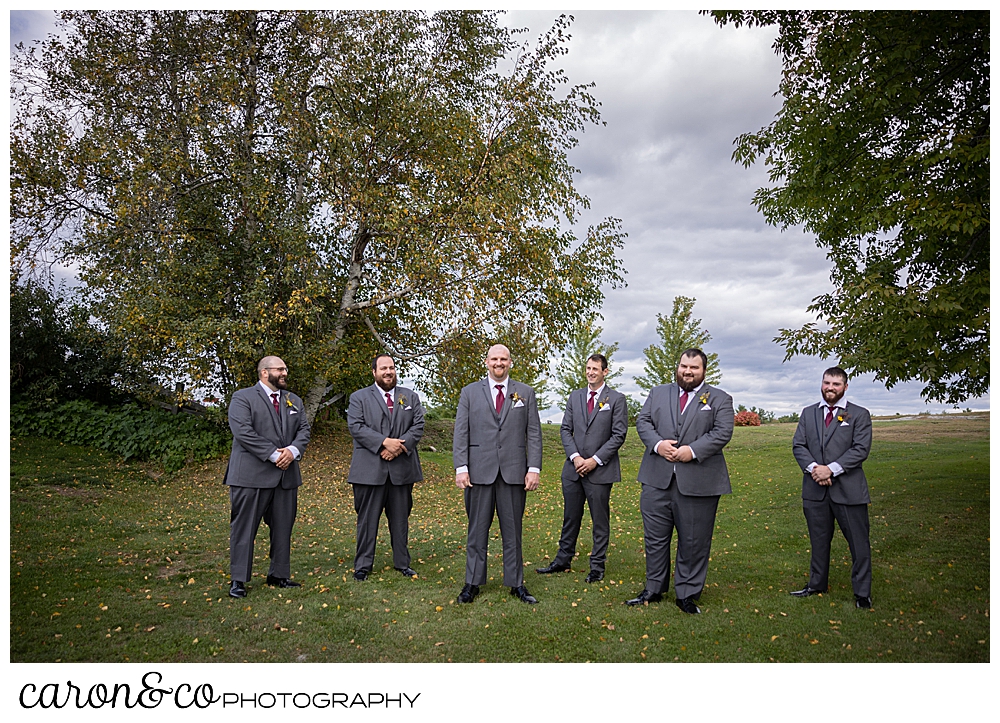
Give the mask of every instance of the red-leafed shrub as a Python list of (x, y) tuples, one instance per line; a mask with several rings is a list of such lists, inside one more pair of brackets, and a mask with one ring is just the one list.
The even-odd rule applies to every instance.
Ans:
[(760, 426), (761, 422), (760, 417), (757, 413), (749, 411), (740, 411), (735, 415), (734, 422), (734, 426)]

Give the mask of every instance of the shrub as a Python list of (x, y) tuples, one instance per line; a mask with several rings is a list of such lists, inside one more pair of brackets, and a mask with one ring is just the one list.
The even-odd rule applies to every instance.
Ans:
[(110, 408), (86, 400), (79, 399), (50, 406), (29, 402), (13, 404), (10, 409), (11, 433), (49, 437), (66, 443), (97, 448), (118, 454), (127, 459), (154, 460), (162, 464), (167, 471), (177, 471), (189, 460), (200, 460), (225, 454), (230, 449), (231, 437), (228, 429), (217, 421), (196, 418), (185, 414), (175, 415), (163, 410), (146, 408), (133, 402)]
[(761, 422), (760, 417), (757, 413), (746, 410), (738, 412), (735, 416), (734, 421), (734, 426), (760, 426)]

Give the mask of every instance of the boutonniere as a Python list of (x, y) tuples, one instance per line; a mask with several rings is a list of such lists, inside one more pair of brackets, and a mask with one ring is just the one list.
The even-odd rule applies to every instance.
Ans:
[(710, 394), (706, 391), (707, 392), (702, 392), (702, 393), (699, 398), (700, 402), (703, 404), (708, 404), (708, 399), (709, 401)]
[(400, 395), (397, 401), (397, 404), (405, 406), (407, 403), (407, 399), (405, 395)]
[(290, 398), (286, 397), (285, 399), (285, 403), (287, 407), (295, 409), (295, 406), (291, 400)]
[(604, 399), (599, 402), (599, 409), (603, 409), (609, 402), (609, 395), (606, 395)]
[(851, 417), (845, 410), (836, 416), (837, 421), (843, 423), (847, 421)]
[(510, 397), (515, 403), (523, 401), (523, 398), (516, 392), (512, 392), (510, 396)]

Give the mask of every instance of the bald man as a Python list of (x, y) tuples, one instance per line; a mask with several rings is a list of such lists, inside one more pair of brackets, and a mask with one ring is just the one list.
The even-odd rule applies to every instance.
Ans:
[(541, 427), (534, 390), (524, 384), (510, 379), (511, 356), (507, 346), (497, 344), (489, 349), (486, 360), (487, 377), (463, 388), (456, 415), (453, 446), (453, 460), (456, 471), (456, 486), (463, 491), (468, 520), (467, 564), (464, 586), (458, 598), (458, 603), (472, 603), (487, 579), (487, 559), (489, 530), (495, 513), (499, 520), (503, 553), (503, 584), (511, 589), (509, 593), (528, 605), (538, 601), (529, 593), (523, 582), (522, 522), (527, 492), (538, 488), (542, 456)]
[(310, 439), (310, 428), (302, 401), (298, 396), (287, 391), (288, 368), (278, 356), (266, 356), (258, 364), (258, 384), (234, 392), (228, 409), (229, 423), (233, 436), (233, 446), (224, 480), (230, 490), (231, 512), (230, 548), (231, 566), (230, 597), (242, 598), (247, 596), (246, 583), (251, 579), (254, 541), (261, 519), (270, 529), (270, 567), (266, 580), (268, 585), (285, 588), (298, 587), (299, 583), (290, 579), (290, 536), (297, 510), (297, 489), (302, 483), (298, 462)]

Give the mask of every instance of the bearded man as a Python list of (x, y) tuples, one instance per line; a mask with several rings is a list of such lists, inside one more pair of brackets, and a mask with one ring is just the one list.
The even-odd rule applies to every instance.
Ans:
[(347, 415), (348, 428), (354, 442), (348, 482), (352, 484), (357, 517), (356, 530), (357, 545), (353, 577), (360, 581), (366, 580), (372, 571), (379, 523), (383, 510), (388, 523), (394, 568), (405, 577), (414, 577), (417, 573), (410, 566), (411, 559), (408, 547), (408, 520), (413, 506), (412, 489), (414, 483), (423, 479), (421, 466), (416, 447), (424, 433), (424, 412), (418, 395), (410, 389), (398, 385), (394, 359), (389, 354), (379, 354), (372, 362), (373, 384), (351, 394)]
[(845, 397), (848, 386), (848, 375), (841, 367), (831, 367), (824, 372), (821, 387), (822, 402), (803, 409), (793, 440), (793, 453), (803, 472), (802, 500), (811, 544), (811, 560), (809, 581), (805, 588), (789, 593), (797, 597), (806, 597), (827, 591), (830, 562), (830, 550), (835, 520), (847, 540), (852, 558), (852, 586), (857, 608), (871, 608), (871, 557), (868, 508), (870, 496), (862, 464), (871, 451), (872, 425), (869, 410), (847, 401)]
[(298, 396), (287, 391), (288, 368), (278, 356), (266, 356), (258, 364), (258, 384), (233, 393), (228, 411), (229, 425), (233, 435), (233, 445), (224, 480), (230, 491), (231, 513), (230, 549), (231, 565), (230, 597), (242, 598), (247, 596), (246, 583), (251, 579), (254, 541), (261, 519), (270, 529), (270, 567), (266, 580), (267, 584), (284, 588), (299, 587), (300, 583), (290, 580), (290, 537), (297, 510), (297, 489), (302, 483), (299, 461), (310, 439), (310, 428), (302, 401)]
[(651, 390), (637, 419), (636, 430), (646, 449), (638, 475), (642, 487), (640, 501), (646, 558), (646, 582), (641, 594), (625, 603), (630, 606), (658, 602), (669, 587), (671, 536), (677, 530), (677, 546), (674, 574), (676, 604), (684, 613), (697, 614), (701, 612), (697, 604), (705, 584), (716, 513), (720, 495), (731, 493), (729, 474), (722, 450), (732, 437), (734, 425), (733, 400), (729, 394), (704, 382), (707, 358), (703, 350), (691, 348), (681, 354), (676, 374), (676, 383), (657, 386)]

